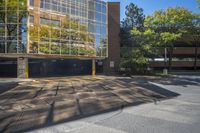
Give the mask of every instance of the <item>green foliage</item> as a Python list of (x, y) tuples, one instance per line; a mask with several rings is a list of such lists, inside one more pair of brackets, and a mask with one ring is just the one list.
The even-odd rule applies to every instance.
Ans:
[(145, 22), (145, 27), (148, 27), (156, 31), (157, 32), (162, 32), (179, 33), (184, 33), (188, 32), (188, 31), (193, 25), (193, 20), (195, 17), (195, 15), (191, 14), (193, 13), (189, 11), (185, 8), (180, 7), (176, 7), (174, 8), (169, 8), (166, 10), (161, 10), (155, 11), (153, 15), (149, 16), (146, 17)]
[(138, 6), (132, 3), (126, 7), (126, 13), (125, 11), (126, 16), (124, 20), (121, 23), (121, 34), (120, 32), (121, 40), (121, 46), (129, 46), (129, 47), (134, 45), (134, 41), (132, 36), (130, 32), (133, 28), (136, 28), (142, 30), (144, 22), (145, 17), (143, 13), (143, 9), (138, 7)]
[(158, 41), (160, 45), (158, 46), (163, 47), (173, 47), (173, 43), (178, 40), (179, 40), (185, 36), (186, 35), (190, 35), (198, 28), (195, 28), (194, 23), (194, 19), (197, 17), (194, 14), (185, 8), (180, 7), (177, 7), (173, 8), (169, 8), (166, 10), (161, 10), (155, 11), (153, 15), (149, 16), (146, 17), (145, 22), (145, 27), (150, 29), (154, 31), (155, 33), (159, 35), (159, 39), (155, 40)]
[(173, 48), (173, 46), (174, 42), (183, 38), (187, 35), (188, 36), (195, 34), (199, 31), (199, 23), (195, 24), (194, 20), (199, 15), (195, 15), (191, 12), (184, 8), (178, 7), (174, 7), (176, 8), (169, 8), (166, 10), (159, 10), (154, 12), (154, 14), (145, 18), (144, 27), (145, 28), (139, 29), (137, 27), (133, 27), (130, 33), (131, 33), (131, 39), (133, 43), (134, 41), (134, 46), (131, 50), (131, 48), (126, 48), (126, 49), (122, 51), (122, 59), (121, 66), (131, 68), (132, 71), (138, 72), (144, 72), (148, 65), (148, 62), (149, 58), (153, 58), (161, 56), (161, 54), (159, 50), (158, 51), (158, 47), (169, 47)]
[(169, 46), (173, 47), (173, 42), (181, 38), (182, 37), (182, 33), (175, 33), (167, 32), (164, 32), (160, 33), (160, 40), (159, 40), (161, 45), (159, 46), (164, 46), (162, 45), (166, 46), (171, 47)]
[(122, 59), (121, 57), (120, 68), (130, 69), (130, 72), (133, 74), (144, 74), (146, 72), (148, 60), (141, 52), (141, 49), (139, 48), (132, 48), (124, 47), (122, 48), (121, 49), (121, 54), (123, 55)]
[(123, 47), (121, 50), (122, 59), (121, 62), (120, 66), (123, 68), (127, 68), (131, 69), (131, 72), (139, 74), (137, 73), (143, 74), (147, 72), (148, 63), (148, 59), (151, 58), (153, 58), (159, 52), (155, 47), (159, 45), (159, 44), (156, 40), (160, 37), (155, 32), (150, 29), (146, 30), (142, 32), (137, 29), (138, 28), (134, 28), (131, 30), (131, 34), (135, 37), (134, 38), (136, 44), (135, 47), (129, 48), (131, 47)]
[[(143, 55), (147, 54), (148, 49), (147, 45), (142, 45), (146, 43), (144, 42), (143, 41), (143, 37), (146, 36), (139, 31), (142, 31), (143, 30), (144, 22), (145, 17), (143, 13), (143, 9), (132, 3), (126, 7), (126, 13), (125, 11), (126, 16), (124, 20), (122, 21), (121, 30), (121, 35), (120, 33), (121, 39), (121, 46), (123, 46), (121, 49), (121, 53), (122, 59), (121, 57), (120, 67), (123, 68), (130, 69), (131, 71), (131, 73), (144, 73), (147, 67), (147, 58)], [(130, 48), (130, 47), (134, 47), (135, 48)]]
[(126, 5), (126, 9), (125, 13), (126, 17), (125, 18), (122, 22), (122, 27), (126, 28), (127, 29), (132, 29), (133, 27), (137, 27), (139, 29), (143, 27), (143, 25), (145, 17), (143, 13), (143, 9), (138, 7), (138, 6), (132, 3), (130, 3), (127, 7)]

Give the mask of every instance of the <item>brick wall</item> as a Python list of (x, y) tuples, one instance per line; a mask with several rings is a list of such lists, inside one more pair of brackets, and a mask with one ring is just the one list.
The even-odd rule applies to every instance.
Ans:
[(119, 38), (120, 30), (120, 3), (118, 2), (108, 2), (108, 59), (107, 57), (104, 61), (104, 72), (105, 74), (109, 73), (113, 73), (118, 71), (119, 64), (120, 62), (120, 36)]

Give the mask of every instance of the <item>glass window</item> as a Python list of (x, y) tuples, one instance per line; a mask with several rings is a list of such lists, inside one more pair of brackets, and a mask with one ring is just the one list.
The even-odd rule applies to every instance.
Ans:
[(48, 25), (51, 24), (54, 26), (60, 26), (60, 21), (58, 20), (52, 20), (44, 18), (40, 18), (40, 24)]
[(32, 41), (31, 39), (30, 44), (29, 50), (30, 48), (30, 53), (38, 53), (38, 44), (40, 44), (36, 41)]
[(29, 0), (29, 4), (30, 6), (34, 6), (34, 0)]
[(96, 11), (101, 12), (101, 4), (96, 2)]
[(76, 8), (71, 8), (71, 14), (74, 15), (76, 14), (75, 9)]
[(19, 16), (24, 16), (21, 18), (21, 17), (18, 19), (19, 23), (21, 23), (26, 24), (27, 22), (27, 15), (28, 15), (26, 11), (19, 11)]
[(107, 48), (105, 47), (102, 48), (102, 54), (101, 52), (102, 55), (100, 56), (107, 56)]
[(102, 25), (101, 32), (102, 35), (105, 36), (107, 35), (107, 30), (106, 25)]
[(106, 15), (102, 14), (102, 23), (106, 23)]
[(39, 45), (39, 52), (42, 54), (49, 54), (50, 52), (50, 43), (48, 42), (42, 41), (44, 42), (40, 42)]
[(6, 10), (5, 9), (5, 1), (1, 1), (0, 7), (0, 11)]
[(58, 1), (54, 0), (52, 0), (52, 10), (55, 11), (59, 11), (59, 9), (58, 5), (59, 5)]
[(17, 46), (18, 44), (16, 40), (10, 41), (12, 40), (8, 40), (7, 43), (7, 47), (8, 53), (17, 53)]
[(88, 28), (89, 32), (95, 33), (95, 24), (91, 21), (89, 21), (88, 26), (89, 30)]
[(30, 16), (29, 18), (29, 22), (32, 23), (34, 23), (34, 16)]
[(99, 24), (96, 24), (96, 33), (101, 34), (101, 28)]
[(45, 5), (44, 1), (45, 2), (46, 1), (42, 0), (40, 2), (40, 8), (45, 8), (44, 4)]
[[(98, 56), (102, 56), (102, 48), (104, 45), (107, 46), (107, 30), (106, 19), (107, 21), (106, 14), (106, 3), (99, 0), (40, 0), (40, 7), (44, 9), (54, 11), (41, 17), (39, 21), (42, 26), (35, 25), (28, 28), (32, 28), (35, 32), (30, 32), (30, 44), (30, 51), (34, 53), (45, 54), (67, 54), (78, 55), (76, 54), (82, 55), (97, 54)], [(24, 39), (16, 40), (21, 43), (19, 43), (18, 53), (19, 49), (23, 49), (23, 43), (25, 39), (25, 35), (21, 34)], [(34, 16), (30, 16), (30, 23), (34, 23)], [(55, 10), (57, 14), (53, 13)], [(62, 14), (61, 20), (59, 19)], [(105, 46), (105, 52), (107, 50)], [(97, 52), (94, 52), (96, 48)]]
[(55, 26), (60, 26), (60, 21), (58, 20), (51, 20), (51, 24)]
[(103, 4), (102, 7), (102, 13), (106, 14), (106, 5)]
[[(2, 8), (0, 8), (0, 14), (4, 16), (5, 16), (5, 11), (1, 10), (3, 9), (7, 9), (6, 11), (6, 18), (4, 17), (0, 18), (0, 51), (3, 52), (13, 53), (17, 53), (25, 51), (26, 47), (27, 37), (27, 32), (26, 34), (27, 28), (26, 22), (27, 18), (27, 7), (26, 5), (27, 1), (25, 0), (20, 0), (15, 4), (13, 4), (14, 1), (14, 3), (17, 1), (15, 0), (1, 0), (2, 4), (6, 1), (7, 1), (7, 8), (5, 6)], [(30, 6), (33, 5), (33, 0), (29, 0)], [(5, 20), (7, 20), (7, 22), (5, 25)], [(5, 31), (5, 26), (7, 30)], [(5, 50), (6, 47), (6, 52)]]
[(101, 19), (101, 14), (97, 12), (96, 13), (96, 21), (99, 21), (100, 23)]
[(63, 3), (61, 11), (64, 13), (67, 13), (67, 9), (65, 5)]
[(40, 18), (40, 24), (45, 24), (46, 25), (50, 24), (50, 20), (45, 18)]
[(51, 9), (51, 5), (49, 0), (41, 0), (40, 3), (40, 7), (46, 9), (50, 10)]
[[(0, 53), (5, 53), (5, 42), (1, 40), (0, 41)], [(1, 38), (0, 37), (0, 39), (1, 39)]]
[(70, 42), (67, 40), (62, 40), (61, 43), (61, 54), (69, 54), (70, 52)]
[[(0, 17), (0, 23), (4, 23), (5, 21), (5, 17)], [(0, 9), (0, 14), (3, 16), (5, 16), (5, 11), (4, 11)]]
[(7, 31), (9, 36), (13, 36), (11, 37), (11, 40), (15, 39), (13, 38), (12, 37), (16, 37), (17, 36), (17, 32), (18, 26), (17, 24), (8, 24), (7, 27), (8, 27), (8, 31)]
[[(19, 0), (18, 4), (19, 8), (19, 10), (27, 10), (27, 5), (26, 7), (27, 1), (25, 0)], [(34, 3), (33, 2), (33, 4), (34, 4)], [(31, 6), (31, 5), (30, 4), (30, 6)], [(33, 6), (33, 5), (32, 4), (32, 6)]]
[(7, 22), (10, 23), (17, 23), (18, 18), (17, 17), (17, 12), (13, 11), (15, 12), (11, 11), (7, 11)]
[(89, 2), (89, 10), (94, 10), (94, 1), (92, 0), (90, 1)]
[(4, 24), (0, 24), (0, 36), (5, 36), (5, 25)]
[(51, 47), (50, 45), (51, 49), (51, 54), (60, 54), (60, 50), (61, 46), (60, 43), (51, 43)]
[(88, 19), (94, 20), (95, 17), (94, 12), (95, 11), (89, 11), (88, 17), (90, 18)]
[(100, 47), (101, 40), (99, 35), (96, 35), (95, 44), (96, 42), (96, 47)]
[(26, 51), (26, 42), (19, 41), (18, 44), (18, 53), (25, 53)]

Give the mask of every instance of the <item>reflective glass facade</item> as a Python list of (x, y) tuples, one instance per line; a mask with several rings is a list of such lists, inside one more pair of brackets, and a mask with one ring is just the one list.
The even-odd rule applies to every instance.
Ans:
[(0, 53), (24, 53), (26, 52), (27, 40), (27, 1), (25, 0), (0, 0)]
[(45, 55), (49, 54), (64, 55), (94, 56), (101, 57), (107, 57), (108, 40), (107, 37), (107, 6), (105, 1), (99, 0), (27, 0), (0, 0), (0, 53), (21, 53), (36, 54)]

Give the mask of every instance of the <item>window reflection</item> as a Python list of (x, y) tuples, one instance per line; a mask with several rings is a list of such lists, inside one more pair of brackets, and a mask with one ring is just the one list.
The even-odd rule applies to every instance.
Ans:
[(30, 6), (34, 6), (34, 0), (29, 0), (29, 4)]
[(97, 12), (96, 13), (96, 21), (101, 22), (101, 14)]
[[(13, 0), (6, 1), (8, 2), (2, 1), (0, 4), (0, 16), (4, 16), (7, 14), (7, 16), (2, 18), (0, 17), (0, 53), (24, 53), (29, 50), (30, 53), (39, 54), (54, 54), (77, 55), (81, 55), (104, 56), (102, 51), (102, 47), (107, 45), (107, 35), (106, 8), (106, 4), (100, 0), (42, 0), (38, 3), (34, 0), (28, 0), (29, 5), (33, 8), (26, 8), (27, 0), (21, 0), (19, 1)], [(26, 48), (27, 40), (29, 40), (29, 44), (28, 50)], [(27, 21), (31, 24), (27, 28)], [(5, 7), (6, 2), (7, 3), (6, 8)], [(29, 17), (26, 15), (29, 14)], [(29, 30), (27, 33), (27, 29)]]
[(15, 1), (17, 0), (8, 0), (6, 1), (4, 0), (0, 2), (0, 53), (24, 53), (26, 52), (27, 34), (27, 26), (26, 22), (27, 14), (28, 13), (26, 5), (27, 5), (27, 1), (25, 0)]
[(30, 23), (34, 23), (34, 16), (29, 16), (29, 21)]
[(101, 4), (97, 2), (96, 3), (96, 11), (101, 12)]

